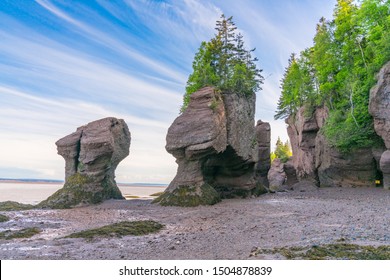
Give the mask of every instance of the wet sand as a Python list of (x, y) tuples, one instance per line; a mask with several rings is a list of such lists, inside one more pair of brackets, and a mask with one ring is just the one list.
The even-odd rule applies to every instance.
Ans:
[[(256, 198), (224, 200), (216, 205), (191, 208), (167, 207), (151, 204), (151, 200), (110, 200), (98, 205), (66, 210), (35, 210), (8, 212), (0, 212), (9, 216), (11, 220), (0, 225), (4, 229), (18, 229), (26, 227), (38, 227), (42, 229), (42, 233), (28, 239), (12, 240), (0, 240), (0, 259), (193, 259), (280, 259), (281, 255), (266, 255), (250, 256), (253, 248), (271, 248), (289, 246), (309, 246), (333, 243), (341, 239), (349, 243), (364, 245), (390, 245), (390, 191), (377, 188), (327, 188), (302, 191), (297, 190), (283, 193), (267, 194)], [(68, 234), (121, 221), (150, 220), (157, 221), (165, 225), (164, 229), (157, 233), (144, 236), (127, 236), (120, 238), (97, 238), (91, 241), (80, 238), (76, 239), (64, 238)]]

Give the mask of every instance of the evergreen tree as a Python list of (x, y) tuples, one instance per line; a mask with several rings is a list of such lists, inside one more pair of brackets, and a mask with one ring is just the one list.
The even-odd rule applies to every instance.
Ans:
[(275, 118), (283, 118), (296, 113), (301, 106), (305, 106), (305, 112), (311, 113), (310, 108), (326, 105), (330, 110), (330, 115), (325, 125), (322, 129), (329, 143), (343, 152), (347, 153), (359, 147), (370, 147), (377, 142), (378, 138), (373, 128), (373, 121), (368, 111), (369, 95), (370, 89), (375, 83), (375, 75), (384, 64), (390, 60), (390, 0), (362, 0), (358, 2), (351, 0), (338, 0), (334, 11), (333, 20), (329, 21), (322, 17), (318, 24), (312, 47), (301, 52), (299, 56), (291, 56), (281, 83), (281, 93)]
[(278, 158), (284, 163), (288, 161), (288, 160), (292, 155), (292, 153), (289, 141), (287, 140), (284, 144), (281, 140), (279, 136), (276, 143), (275, 152), (274, 150), (273, 155), (271, 152), (271, 161), (276, 158)]
[(208, 42), (202, 42), (195, 56), (192, 66), (193, 70), (188, 79), (186, 87), (186, 92), (183, 99), (182, 112), (187, 108), (191, 94), (196, 91), (205, 86), (214, 86), (220, 89), (224, 92), (231, 92), (248, 96), (255, 93), (260, 89), (263, 82), (263, 78), (261, 74), (261, 70), (256, 67), (257, 58), (252, 57), (254, 49), (247, 51), (244, 46), (243, 36), (240, 34), (236, 34), (236, 27), (231, 17), (226, 18), (223, 14), (216, 24), (216, 32), (215, 37)]

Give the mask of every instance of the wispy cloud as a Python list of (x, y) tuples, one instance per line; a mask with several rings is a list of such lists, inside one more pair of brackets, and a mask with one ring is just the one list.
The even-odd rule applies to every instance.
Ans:
[(96, 28), (92, 27), (85, 23), (72, 17), (50, 2), (45, 0), (36, 0), (37, 3), (46, 9), (60, 18), (66, 21), (82, 31), (85, 36), (88, 36), (92, 39), (98, 44), (102, 44), (106, 47), (111, 49), (117, 52), (120, 52), (126, 56), (137, 61), (137, 62), (148, 65), (152, 70), (161, 74), (164, 74), (165, 77), (169, 79), (173, 79), (179, 82), (185, 82), (186, 77), (180, 73), (174, 71), (168, 67), (163, 65), (133, 49), (127, 45), (116, 39), (107, 34), (100, 31)]
[(279, 81), (282, 76), (289, 54), (310, 45), (316, 22), (322, 15), (330, 16), (335, 1), (264, 1), (204, 0), (162, 1), (140, 0), (111, 1), (99, 0), (92, 2), (84, 1), (74, 2), (51, 0), (0, 2), (0, 177), (8, 177), (7, 174), (16, 174), (59, 179), (63, 178), (63, 159), (56, 154), (55, 141), (72, 132), (79, 126), (100, 118), (111, 116), (125, 119), (132, 134), (131, 154), (118, 167), (118, 180), (130, 182), (143, 181), (167, 183), (173, 178), (176, 168), (173, 157), (165, 151), (165, 137), (168, 128), (178, 114), (187, 77), (190, 72), (193, 56), (201, 41), (210, 39), (215, 32), (215, 22), (222, 13), (233, 16), (249, 47), (257, 47), (256, 54), (267, 78), (262, 92), (257, 95), (257, 117), (271, 122), (273, 143), (277, 136), (286, 137), (285, 123), (273, 121), (274, 111), (279, 94)]

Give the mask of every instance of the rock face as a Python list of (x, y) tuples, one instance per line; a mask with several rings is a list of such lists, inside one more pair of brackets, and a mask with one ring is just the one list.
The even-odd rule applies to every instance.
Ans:
[(174, 156), (178, 165), (177, 174), (163, 195), (154, 200), (162, 205), (195, 206), (201, 204), (213, 204), (226, 197), (245, 196), (256, 193), (257, 187), (254, 171), (256, 157), (255, 150), (254, 116), (255, 108), (255, 96), (247, 97), (231, 93), (222, 93), (211, 87), (205, 87), (191, 95), (190, 103), (185, 112), (176, 119), (168, 130), (166, 150)]
[(290, 116), (286, 121), (288, 124), (288, 132), (293, 152), (293, 164), (299, 180), (308, 180), (322, 187), (331, 186), (374, 186), (377, 173), (377, 166), (374, 153), (371, 148), (357, 151), (350, 155), (344, 155), (338, 152), (336, 148), (331, 147), (320, 130), (324, 124), (328, 114), (327, 108), (321, 107), (315, 109), (313, 113), (306, 113), (304, 108), (302, 107), (295, 116)]
[(380, 71), (377, 76), (377, 84), (371, 89), (370, 93), (369, 112), (373, 116), (374, 120), (374, 125), (376, 133), (382, 138), (386, 146), (387, 150), (382, 156), (380, 160), (380, 167), (383, 174), (384, 184), (384, 188), (390, 189), (390, 165), (388, 166), (386, 165), (390, 164), (389, 158), (390, 142), (390, 61), (384, 65)]
[(382, 155), (380, 161), (380, 168), (383, 173), (383, 184), (385, 189), (390, 189), (390, 150), (386, 150)]
[(257, 180), (264, 186), (268, 188), (269, 184), (267, 176), (271, 166), (270, 155), (271, 128), (269, 123), (258, 120), (255, 130), (256, 141), (258, 146), (257, 151), (257, 159), (258, 161), (255, 166)]
[(298, 181), (296, 174), (296, 172), (294, 166), (294, 158), (292, 157), (285, 163), (284, 164), (284, 171), (286, 174), (286, 183), (284, 183), (288, 186), (292, 186), (299, 182)]
[(129, 150), (131, 138), (129, 130), (124, 120), (110, 117), (95, 121), (78, 128), (77, 131), (61, 139), (56, 142), (58, 153), (65, 158), (65, 182), (64, 187), (51, 196), (46, 200), (40, 203), (39, 207), (60, 208), (68, 208), (83, 205), (98, 203), (110, 198), (123, 199), (122, 195), (115, 182), (115, 170), (118, 165), (125, 157), (129, 155)]
[(316, 167), (318, 171), (319, 182), (321, 187), (333, 187), (331, 186), (344, 187), (375, 186), (375, 181), (377, 170), (376, 163), (371, 148), (364, 149), (360, 149), (352, 153), (353, 154), (344, 155), (340, 153), (334, 148), (330, 147), (325, 138), (320, 132), (316, 138)]
[(284, 165), (280, 159), (275, 159), (272, 163), (271, 167), (268, 173), (269, 189), (272, 193), (273, 192), (281, 191), (283, 187), (287, 180), (287, 178), (286, 174), (284, 170)]
[(328, 110), (322, 107), (318, 108), (311, 114), (305, 113), (305, 108), (301, 107), (295, 116), (291, 116), (285, 121), (288, 125), (287, 131), (289, 136), (293, 154), (293, 164), (295, 168), (297, 177), (300, 180), (310, 180), (314, 182), (318, 182), (318, 179), (315, 161), (315, 150), (317, 133), (323, 125), (328, 114)]

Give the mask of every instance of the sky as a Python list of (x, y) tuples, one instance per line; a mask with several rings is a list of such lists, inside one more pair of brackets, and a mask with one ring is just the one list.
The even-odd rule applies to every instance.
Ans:
[(270, 121), (273, 147), (279, 135), (283, 141), (288, 140), (285, 122), (273, 120), (280, 91), (280, 82), (290, 54), (311, 46), (317, 23), (321, 17), (331, 18), (336, 0), (125, 0), (112, 1), (106, 0), (71, 1), (67, 0), (0, 0), (0, 178), (63, 179), (65, 162), (57, 153), (55, 142), (91, 121), (110, 116), (124, 119), (128, 125), (131, 135), (130, 155), (120, 163), (116, 171), (117, 182), (128, 182), (169, 183), (175, 175), (177, 167), (174, 157), (165, 151), (167, 129), (179, 114), (187, 79), (192, 70), (192, 60), (201, 42), (210, 40), (215, 34), (215, 23), (223, 12), (227, 17), (233, 16), (233, 20), (243, 36), (248, 49), (256, 47), (254, 54), (259, 60), (258, 67), (263, 70), (264, 82), (256, 100), (256, 120)]

